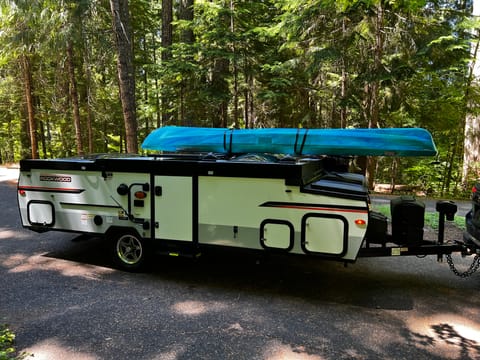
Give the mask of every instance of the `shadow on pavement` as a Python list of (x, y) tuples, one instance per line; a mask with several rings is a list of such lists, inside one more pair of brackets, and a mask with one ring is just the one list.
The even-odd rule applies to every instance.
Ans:
[[(423, 293), (449, 291), (448, 284), (435, 277), (426, 277), (411, 266), (400, 270), (390, 264), (390, 260), (422, 262), (424, 259), (361, 259), (357, 263), (346, 266), (342, 263), (301, 256), (263, 255), (220, 249), (212, 249), (196, 259), (156, 255), (144, 275), (153, 280), (167, 280), (181, 283), (190, 288), (204, 287), (230, 291), (239, 291), (267, 296), (297, 297), (314, 302), (329, 302), (375, 309), (408, 311), (414, 308), (414, 297)], [(82, 235), (73, 239), (68, 247), (47, 253), (44, 256), (114, 269), (110, 254), (111, 250), (105, 240), (101, 238)]]

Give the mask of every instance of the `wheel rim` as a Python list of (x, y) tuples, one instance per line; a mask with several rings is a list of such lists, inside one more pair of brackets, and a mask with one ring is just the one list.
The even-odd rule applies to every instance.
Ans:
[(124, 263), (131, 265), (138, 263), (142, 259), (143, 251), (142, 245), (140, 240), (134, 236), (130, 235), (124, 235), (118, 239), (116, 249), (117, 255), (120, 260)]

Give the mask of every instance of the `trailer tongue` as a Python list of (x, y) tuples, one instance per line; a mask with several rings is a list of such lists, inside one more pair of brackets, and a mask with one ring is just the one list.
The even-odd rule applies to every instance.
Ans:
[[(104, 237), (110, 241), (113, 255), (118, 265), (126, 270), (136, 270), (142, 267), (153, 252), (176, 256), (180, 255), (197, 256), (201, 251), (210, 247), (224, 247), (274, 253), (293, 254), (353, 263), (360, 256), (442, 255), (457, 252), (472, 254), (480, 250), (475, 244), (459, 242), (445, 244), (441, 230), (437, 240), (427, 241), (423, 239), (424, 206), (414, 198), (400, 198), (392, 202), (392, 233), (388, 234), (386, 218), (370, 210), (369, 194), (363, 176), (347, 172), (341, 160), (334, 163), (331, 157), (280, 156), (269, 154), (231, 154), (238, 144), (230, 143), (222, 154), (215, 154), (199, 152), (187, 154), (178, 152), (151, 156), (123, 156), (101, 155), (88, 157), (50, 160), (22, 160), (18, 188), (18, 200), (23, 227), (36, 231), (68, 231)], [(398, 153), (415, 143), (429, 153), (436, 150), (429, 134), (422, 132), (420, 144), (417, 138), (409, 142), (404, 131), (396, 146)], [(455, 212), (455, 205), (449, 202), (437, 205), (441, 220)], [(302, 133), (295, 139), (303, 151), (313, 148)], [(368, 147), (377, 146), (370, 136)], [(268, 142), (274, 142), (279, 139), (274, 135)], [(253, 141), (250, 134), (243, 142)], [(184, 128), (175, 128), (176, 135)]]

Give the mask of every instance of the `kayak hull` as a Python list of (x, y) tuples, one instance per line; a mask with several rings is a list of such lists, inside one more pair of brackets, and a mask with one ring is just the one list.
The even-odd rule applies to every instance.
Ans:
[(178, 152), (208, 152), (236, 154), (241, 153), (267, 153), (305, 155), (372, 156), (436, 156), (437, 150), (431, 135), (427, 130), (419, 128), (347, 129), (293, 129), (289, 128), (235, 129), (184, 127), (167, 126), (155, 130), (149, 134), (142, 144), (142, 149), (147, 150)]

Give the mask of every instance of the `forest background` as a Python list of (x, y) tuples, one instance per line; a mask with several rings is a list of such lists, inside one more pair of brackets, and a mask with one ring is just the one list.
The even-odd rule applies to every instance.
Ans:
[(478, 20), (473, 14), (473, 1), (370, 0), (0, 0), (0, 161), (6, 163), (25, 158), (54, 158), (106, 152), (142, 152), (138, 145), (153, 128), (169, 125), (252, 128), (264, 127), (344, 128), (349, 127), (423, 127), (431, 132), (439, 150), (437, 158), (371, 158), (356, 164), (366, 173), (371, 187), (374, 183), (407, 184), (430, 194), (460, 196), (469, 192), (472, 182), (480, 176), (479, 91), (477, 80)]

